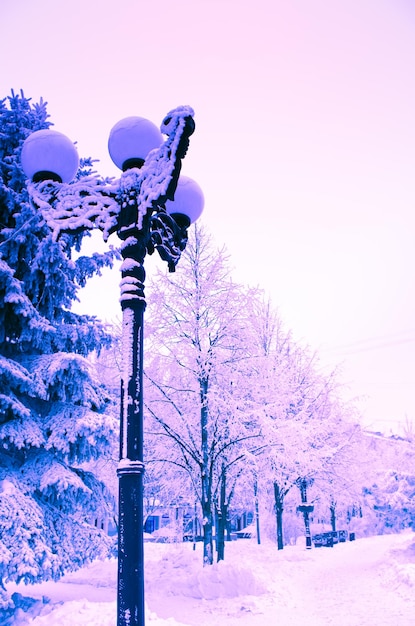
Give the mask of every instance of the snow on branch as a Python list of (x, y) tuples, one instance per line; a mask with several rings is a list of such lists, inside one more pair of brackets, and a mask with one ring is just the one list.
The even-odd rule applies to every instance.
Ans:
[(27, 369), (15, 361), (6, 358), (0, 355), (0, 379), (3, 385), (10, 384), (12, 383), (20, 389), (30, 389), (33, 382)]
[(103, 233), (105, 242), (111, 233), (115, 230), (119, 211), (119, 206), (116, 199), (118, 191), (117, 186), (102, 181), (96, 176), (89, 176), (68, 184), (48, 181), (43, 181), (36, 183), (32, 182), (28, 184), (28, 191), (32, 202), (41, 212), (46, 222), (52, 231), (55, 242), (63, 232), (75, 232), (87, 229), (99, 228)]
[(175, 190), (174, 179), (179, 177), (181, 159), (186, 153), (189, 135), (193, 132), (194, 128), (193, 116), (195, 111), (189, 106), (180, 106), (168, 113), (159, 130), (168, 136), (167, 140), (158, 148), (152, 150), (148, 155), (142, 168), (137, 171), (139, 175), (136, 181), (137, 197), (137, 204), (140, 209), (140, 214), (138, 218), (138, 228), (142, 227), (142, 219), (148, 210), (157, 205), (163, 205), (166, 199), (173, 199)]
[(4, 447), (12, 443), (10, 447), (14, 447), (20, 450), (31, 447), (36, 448), (40, 448), (45, 442), (45, 437), (40, 424), (35, 419), (27, 419), (31, 417), (28, 409), (21, 404), (18, 400), (15, 400), (11, 407), (15, 413), (15, 417), (2, 426), (2, 442)]
[(141, 230), (144, 216), (158, 208), (163, 207), (167, 199), (173, 200), (181, 167), (181, 160), (186, 154), (190, 135), (194, 132), (193, 111), (190, 106), (181, 106), (170, 112), (163, 121), (160, 131), (168, 136), (163, 144), (149, 153), (142, 168), (132, 168), (123, 173), (120, 180), (113, 184), (102, 180), (97, 176), (87, 176), (70, 183), (60, 183), (49, 180), (45, 181), (28, 183), (28, 191), (33, 205), (39, 209), (52, 231), (55, 242), (63, 232), (76, 232), (98, 228), (103, 232), (105, 242), (111, 233), (117, 230), (120, 207), (125, 209), (131, 206), (138, 211), (134, 219), (136, 226)]

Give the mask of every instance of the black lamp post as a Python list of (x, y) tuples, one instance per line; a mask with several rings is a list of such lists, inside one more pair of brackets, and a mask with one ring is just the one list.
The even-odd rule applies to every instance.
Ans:
[(310, 521), (309, 516), (314, 510), (314, 505), (307, 503), (307, 490), (308, 482), (306, 478), (302, 478), (297, 481), (300, 489), (301, 499), (301, 505), (297, 506), (297, 511), (303, 514), (304, 523), (305, 527), (306, 549), (312, 549), (312, 540), (310, 528)]
[(145, 280), (144, 259), (156, 249), (173, 272), (187, 241), (187, 227), (201, 215), (204, 203), (202, 191), (193, 180), (180, 176), (181, 162), (187, 151), (190, 136), (194, 131), (193, 110), (189, 107), (178, 107), (167, 115), (159, 130), (168, 136), (165, 141), (156, 126), (142, 118), (125, 118), (111, 130), (108, 145), (111, 159), (124, 172), (116, 183), (101, 183), (97, 177), (81, 178), (70, 183), (77, 172), (79, 161), (75, 147), (64, 135), (50, 130), (37, 131), (28, 137), (22, 148), (22, 166), (30, 181), (28, 187), (31, 200), (42, 212), (56, 240), (62, 232), (78, 232), (85, 229), (100, 228), (105, 238), (116, 231), (121, 241), (121, 253), (123, 258), (121, 287), (123, 370), (121, 383), (120, 460), (117, 471), (119, 482), (118, 590), (117, 601), (117, 626), (144, 626), (143, 477), (143, 322), (145, 306), (144, 285)]

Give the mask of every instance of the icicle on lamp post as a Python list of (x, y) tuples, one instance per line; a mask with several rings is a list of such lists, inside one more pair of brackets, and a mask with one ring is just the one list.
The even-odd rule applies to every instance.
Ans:
[[(134, 117), (126, 118), (115, 125), (110, 134), (108, 145), (111, 158), (123, 172), (117, 182), (104, 182), (96, 176), (75, 178), (79, 165), (78, 154), (72, 142), (62, 134), (51, 130), (41, 130), (30, 135), (23, 144), (21, 162), (29, 181), (28, 190), (33, 204), (40, 209), (56, 241), (62, 233), (74, 233), (93, 228), (101, 228), (105, 240), (115, 231), (121, 241), (121, 253), (123, 258), (120, 301), (123, 314), (123, 369), (121, 385), (120, 460), (117, 472), (119, 480), (118, 592), (117, 599), (117, 626), (144, 626), (143, 479), (143, 320), (145, 307), (144, 284), (145, 280), (144, 259), (156, 249), (173, 272), (187, 243), (187, 229), (202, 213), (204, 201), (200, 187), (191, 179), (180, 176), (181, 162), (187, 151), (190, 136), (195, 128), (192, 108), (185, 106), (172, 110), (162, 122), (160, 129), (146, 119)], [(168, 136), (164, 143), (162, 133)]]

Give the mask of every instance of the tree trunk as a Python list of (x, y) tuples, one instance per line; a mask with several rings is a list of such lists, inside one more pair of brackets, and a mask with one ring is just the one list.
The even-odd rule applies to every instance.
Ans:
[(336, 504), (333, 500), (330, 505), (330, 518), (332, 531), (336, 532)]
[(213, 522), (212, 517), (211, 502), (208, 500), (203, 500), (202, 503), (203, 525), (203, 565), (209, 565), (213, 564)]
[[(226, 540), (227, 542), (231, 542), (232, 541), (231, 532), (231, 526), (229, 517), (228, 516), (226, 523)], [(229, 515), (229, 511), (228, 509), (228, 513)]]
[(254, 479), (254, 492), (255, 510), (256, 530), (257, 538), (257, 542), (259, 546), (261, 544), (260, 533), (259, 511), (258, 492), (258, 484), (257, 477), (255, 474)]
[(194, 506), (194, 510), (193, 525), (192, 523), (193, 529), (193, 548), (194, 552), (196, 550), (197, 532), (197, 502), (196, 500)]
[(213, 564), (212, 507), (212, 478), (209, 465), (208, 418), (208, 402), (207, 398), (208, 384), (208, 380), (204, 378), (199, 379), (200, 386), (201, 408), (201, 433), (202, 455), (201, 480), (202, 486), (202, 496), (201, 501), (203, 520), (203, 566)]
[(217, 562), (224, 560), (225, 550), (225, 541), (226, 519), (226, 512), (227, 508), (225, 504), (222, 510), (218, 510), (218, 525), (216, 530), (217, 538)]
[(284, 495), (279, 486), (275, 481), (274, 483), (274, 490), (275, 508), (276, 516), (277, 538), (277, 544), (278, 550), (282, 550), (284, 546), (283, 537), (283, 513)]
[(228, 507), (226, 501), (226, 469), (222, 466), (220, 495), (220, 500), (218, 512), (216, 532), (217, 542), (217, 561), (224, 560), (225, 548), (225, 535), (228, 513)]

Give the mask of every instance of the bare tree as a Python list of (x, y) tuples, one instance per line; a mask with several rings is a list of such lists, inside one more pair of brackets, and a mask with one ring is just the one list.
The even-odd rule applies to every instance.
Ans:
[(197, 226), (190, 237), (174, 281), (160, 272), (151, 285), (149, 316), (150, 331), (147, 339), (149, 362), (146, 366), (147, 388), (146, 401), (148, 430), (153, 438), (165, 439), (163, 458), (189, 475), (202, 509), (204, 545), (203, 559), (205, 564), (213, 563), (213, 544), (212, 535), (215, 494), (220, 498), (222, 514), (226, 510), (238, 472), (234, 469), (244, 458), (244, 443), (257, 435), (252, 425), (246, 387), (243, 381), (243, 367), (248, 356), (244, 339), (247, 322), (247, 303), (255, 294), (231, 281), (227, 256), (223, 250), (215, 250), (209, 237), (203, 228)]

